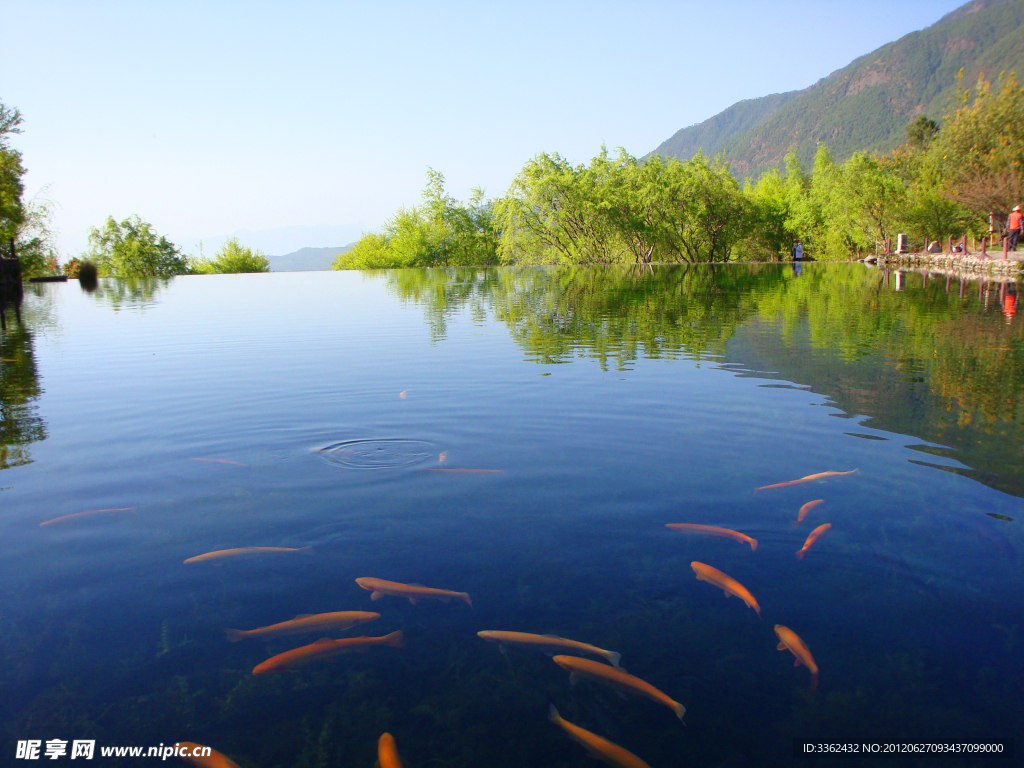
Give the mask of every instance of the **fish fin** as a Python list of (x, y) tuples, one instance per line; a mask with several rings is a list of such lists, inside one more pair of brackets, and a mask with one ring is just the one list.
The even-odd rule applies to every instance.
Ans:
[(685, 723), (683, 720), (686, 710), (684, 706), (678, 702), (674, 702), (673, 707), (672, 707), (675, 712), (677, 716), (684, 725), (685, 727)]
[(798, 667), (801, 666), (801, 662), (799, 658), (795, 658), (794, 663), (794, 667)]
[(413, 597), (409, 597), (409, 600), (412, 605), (418, 605), (420, 601), (419, 598)]
[(439, 597), (438, 599), (443, 603), (447, 604), (451, 602), (451, 598), (449, 597)]
[(627, 696), (624, 692), (620, 691), (616, 691), (617, 695), (622, 699), (624, 700), (628, 700)]
[(378, 591), (373, 591), (371, 594), (371, 600), (374, 601), (382, 599), (385, 595)]
[(383, 640), (383, 644), (396, 648), (404, 648), (403, 634), (400, 629), (385, 636)]
[(472, 608), (472, 601), (468, 593), (460, 593), (460, 598), (465, 602)]
[(570, 675), (569, 681), (571, 686), (575, 686), (579, 683), (580, 679), (579, 675), (573, 672)]
[(723, 590), (725, 597), (728, 598), (731, 596), (729, 592), (727, 590)]
[(321, 638), (314, 642), (312, 645), (332, 644), (336, 641), (331, 638)]
[(314, 550), (312, 546), (307, 546), (296, 549), (296, 552), (307, 554), (314, 554)]
[(751, 549), (752, 551), (756, 551), (758, 545), (758, 541), (755, 539), (751, 538), (750, 543)]
[(423, 584), (415, 583), (409, 583), (408, 586), (425, 588)]
[(620, 664), (621, 654), (616, 652), (608, 651), (606, 657), (611, 664), (616, 668), (620, 668)]
[(226, 639), (230, 642), (237, 642), (244, 639), (247, 633), (247, 632), (239, 630), (233, 629), (225, 629)]
[(310, 617), (314, 615), (315, 614), (311, 614), (305, 613), (307, 614), (297, 614), (295, 618), (296, 620)]
[(777, 650), (779, 651), (783, 651), (787, 650), (787, 646), (782, 642), (780, 642), (777, 646)]
[(549, 720), (554, 723), (558, 723), (561, 719), (560, 715), (557, 709), (553, 703), (549, 703), (548, 716)]
[(811, 684), (810, 688), (811, 692), (815, 692), (817, 690), (819, 677), (818, 672), (813, 672), (811, 678)]
[(505, 645), (499, 642), (498, 646), (499, 650), (502, 654), (503, 655), (507, 657), (508, 653), (507, 649)]

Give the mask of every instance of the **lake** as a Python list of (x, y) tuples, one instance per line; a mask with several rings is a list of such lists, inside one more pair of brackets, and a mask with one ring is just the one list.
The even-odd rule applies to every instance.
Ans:
[[(29, 286), (18, 323), (8, 307), (0, 361), (0, 764), (15, 764), (18, 741), (94, 740), (100, 765), (151, 765), (157, 758), (100, 757), (100, 747), (202, 743), (246, 767), (374, 766), (380, 734), (392, 733), (406, 766), (587, 766), (594, 762), (547, 715), (552, 703), (565, 719), (632, 752), (652, 767), (826, 765), (834, 760), (793, 758), (794, 743), (992, 743), (1015, 738), (1024, 719), (1024, 340), (1015, 284), (877, 271), (858, 263), (713, 267), (452, 269), (179, 277), (169, 281), (103, 281), (91, 294), (75, 283)], [(586, 680), (577, 684), (547, 655), (481, 640), (483, 629), (556, 635), (621, 653), (621, 667), (686, 707), (685, 726), (667, 706)], [(381, 637), (399, 630), (405, 647), (372, 647), (277, 674), (252, 674), (257, 664), (322, 638)], [(353, 629), (229, 642), (224, 634), (336, 611), (373, 611), (381, 618)], [(363, 576), (469, 594), (471, 602), (372, 596), (354, 580)], [(761, 614), (695, 575), (692, 561), (716, 568), (750, 591)], [(818, 688), (790, 651), (778, 651), (777, 624), (803, 640), (820, 670)], [(666, 524), (716, 525), (755, 538), (757, 544), (671, 529)], [(853, 758), (842, 765), (924, 765), (931, 760)], [(231, 554), (184, 563), (206, 553), (256, 546), (294, 550)], [(942, 760), (944, 766), (989, 765), (990, 760), (963, 756)], [(809, 534), (832, 525), (797, 558)], [(826, 472), (845, 473), (759, 490)]]

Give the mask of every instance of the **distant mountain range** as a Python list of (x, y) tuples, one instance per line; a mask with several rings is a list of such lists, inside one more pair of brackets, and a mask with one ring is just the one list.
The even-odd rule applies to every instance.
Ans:
[(342, 247), (314, 248), (310, 247), (302, 248), (297, 251), (281, 256), (267, 256), (270, 263), (270, 271), (275, 272), (298, 271), (319, 271), (330, 270), (332, 262), (338, 254), (348, 252), (356, 243), (351, 243)]
[(1005, 71), (1024, 75), (1024, 0), (972, 0), (923, 30), (911, 33), (855, 61), (804, 90), (788, 92), (740, 102), (704, 122), (679, 131), (653, 151), (657, 154), (687, 159), (702, 150), (707, 156), (723, 152), (737, 177), (755, 176), (768, 169), (779, 167), (790, 148), (795, 148), (802, 163), (809, 168), (819, 142), (825, 142), (838, 162), (858, 151), (889, 151), (906, 141), (905, 126), (922, 113), (938, 121), (947, 110), (955, 90), (955, 77), (961, 68), (965, 69), (964, 86), (971, 87), (980, 73), (993, 80)]

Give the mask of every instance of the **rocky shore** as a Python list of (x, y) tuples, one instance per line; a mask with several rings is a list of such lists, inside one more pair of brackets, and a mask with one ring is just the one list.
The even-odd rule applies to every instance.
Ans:
[(955, 254), (950, 255), (938, 253), (894, 254), (866, 257), (863, 262), (886, 268), (930, 269), (935, 271), (987, 275), (997, 275), (1018, 276), (1024, 267), (1024, 262), (1016, 258), (1003, 259), (1001, 252), (990, 252), (986, 258), (979, 253)]

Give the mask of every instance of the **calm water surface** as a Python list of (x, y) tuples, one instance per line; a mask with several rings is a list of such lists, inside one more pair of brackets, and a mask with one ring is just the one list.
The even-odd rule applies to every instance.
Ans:
[[(157, 760), (99, 758), (99, 746), (206, 743), (246, 767), (373, 766), (380, 733), (393, 733), (407, 766), (588, 766), (586, 752), (546, 719), (549, 701), (570, 721), (628, 748), (654, 767), (816, 765), (792, 759), (792, 740), (967, 741), (1019, 738), (1024, 717), (1024, 653), (1021, 554), (1024, 547), (1024, 339), (1014, 286), (881, 273), (856, 265), (809, 265), (798, 275), (790, 267), (450, 270), (183, 277), (164, 283), (104, 283), (91, 295), (74, 283), (34, 287), (0, 339), (0, 761), (14, 765), (17, 740), (96, 739), (99, 764), (140, 765)], [(224, 628), (254, 629), (309, 613), (378, 610), (381, 619), (332, 637), (404, 633), (405, 649), (376, 648), (285, 674), (253, 676), (255, 665), (320, 635), (227, 643)], [(510, 649), (506, 657), (475, 635), (480, 629), (556, 634), (622, 653), (622, 665), (687, 707), (685, 728), (666, 707), (586, 682), (575, 686), (547, 656)], [(470, 593), (473, 603), (372, 599), (354, 580), (367, 576)], [(754, 593), (763, 617), (693, 575), (691, 560), (720, 568)], [(775, 623), (801, 635), (820, 667), (820, 687), (811, 694), (808, 671), (776, 649)], [(700, 523), (743, 531), (760, 546), (677, 533), (665, 523)], [(237, 547), (312, 547), (312, 552), (253, 555), (185, 565), (187, 557)], [(755, 488), (820, 472), (857, 470), (855, 474), (755, 493)], [(799, 562), (793, 553), (824, 522), (833, 526)], [(795, 525), (801, 504), (825, 500)], [(941, 765), (990, 765), (989, 761), (950, 759)], [(923, 765), (932, 761), (884, 760), (877, 765)]]

